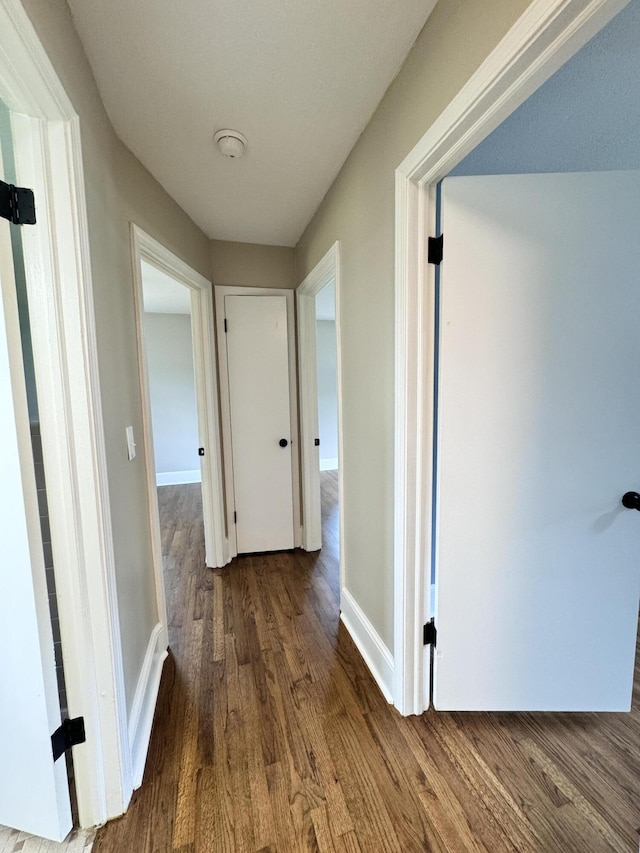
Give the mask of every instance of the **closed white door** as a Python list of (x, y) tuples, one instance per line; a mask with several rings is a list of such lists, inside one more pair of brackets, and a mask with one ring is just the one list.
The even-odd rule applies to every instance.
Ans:
[(8, 222), (0, 220), (0, 434), (0, 629), (0, 647), (2, 654), (0, 689), (0, 730), (3, 734), (0, 750), (0, 824), (58, 841), (67, 835), (72, 825), (66, 766), (63, 755), (54, 763), (51, 736), (61, 721), (39, 516), (19, 332), (19, 326)]
[(224, 298), (230, 407), (233, 477), (235, 500), (237, 546), (239, 553), (292, 549), (294, 544), (292, 457), (288, 327), (286, 298), (282, 296), (242, 296), (228, 295)]
[(434, 676), (434, 702), (436, 709), (598, 711), (629, 710), (631, 701), (640, 585), (640, 512), (622, 507), (622, 494), (640, 489), (640, 172), (544, 175), (516, 175), (446, 179), (442, 189), (443, 260), (441, 274), (436, 603), (437, 645)]

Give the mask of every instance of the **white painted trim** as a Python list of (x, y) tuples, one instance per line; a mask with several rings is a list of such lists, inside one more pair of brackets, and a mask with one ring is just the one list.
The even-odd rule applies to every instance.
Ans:
[(320, 448), (315, 445), (315, 439), (319, 437), (319, 428), (317, 372), (316, 307), (315, 295), (306, 295), (296, 290), (298, 341), (299, 396), (300, 408), (300, 447), (302, 498), (302, 548), (308, 551), (316, 551), (322, 548), (321, 498), (320, 477)]
[(101, 398), (99, 381), (82, 155), (78, 118), (19, 0), (0, 0), (0, 96), (11, 110), (16, 149), (18, 180), (36, 191), (38, 225), (23, 232), (23, 239), (47, 487), (57, 497), (49, 506), (69, 714), (84, 717), (88, 742), (73, 750), (74, 767), (80, 824), (84, 827), (100, 824), (125, 811), (132, 789), (127, 733), (127, 720)]
[(364, 612), (347, 589), (343, 588), (341, 592), (341, 620), (349, 633), (385, 698), (389, 703), (393, 703), (394, 667), (394, 660), (393, 656), (376, 631)]
[(342, 463), (344, 459), (342, 335), (340, 242), (336, 241), (298, 287), (296, 291), (298, 318), (299, 386), (301, 416), (301, 473), (303, 504), (304, 511), (303, 526), (303, 547), (310, 552), (321, 547), (321, 519), (319, 471), (324, 469), (313, 440), (318, 436), (317, 383), (316, 358), (316, 327), (315, 298), (319, 292), (333, 280), (335, 289), (335, 312), (337, 360), (338, 432), (338, 458), (335, 466), (339, 471), (338, 483), (340, 562), (340, 585), (343, 590), (345, 583), (344, 515), (344, 500)]
[(201, 483), (201, 469), (193, 470), (156, 473), (156, 486), (162, 486), (188, 484)]
[(143, 283), (141, 261), (149, 263), (189, 289), (191, 293), (191, 324), (199, 440), (206, 453), (201, 459), (201, 471), (203, 514), (207, 566), (220, 567), (226, 563), (225, 546), (222, 471), (222, 453), (219, 431), (218, 394), (215, 337), (213, 322), (213, 291), (211, 283), (151, 236), (132, 223), (131, 232), (139, 377), (142, 398), (144, 441), (155, 574), (160, 618), (166, 624), (165, 615), (164, 586), (156, 482), (152, 419), (145, 340)]
[(163, 666), (168, 654), (165, 641), (165, 627), (159, 622), (152, 631), (136, 688), (129, 720), (128, 733), (133, 770), (132, 781), (134, 789), (139, 787), (142, 782)]
[(424, 263), (427, 237), (435, 221), (434, 186), (517, 107), (627, 4), (628, 0), (533, 0), (527, 9), (396, 170), (395, 221), (395, 258), (396, 328), (395, 380), (396, 390), (394, 598), (395, 705), (402, 714), (421, 713), (428, 705), (428, 657), (421, 642), (421, 629), (428, 611), (431, 541), (431, 493), (433, 441), (433, 271)]
[(224, 300), (227, 295), (251, 296), (282, 296), (286, 297), (289, 368), (289, 378), (292, 460), (292, 486), (294, 521), (294, 547), (301, 547), (300, 466), (298, 449), (299, 445), (296, 356), (295, 314), (294, 291), (287, 289), (215, 285), (216, 328), (217, 332), (220, 384), (220, 401), (227, 515), (227, 534), (225, 563), (237, 556), (237, 540), (233, 515), (235, 508), (235, 494), (233, 478), (233, 461), (227, 351), (224, 324), (225, 317)]
[(334, 458), (321, 458), (319, 464), (319, 471), (326, 471), (339, 470), (339, 463), (338, 456)]

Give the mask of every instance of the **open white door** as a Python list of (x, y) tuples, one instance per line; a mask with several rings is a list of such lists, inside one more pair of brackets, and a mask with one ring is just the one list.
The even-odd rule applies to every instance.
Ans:
[(284, 550), (294, 548), (294, 527), (292, 441), (287, 302), (284, 296), (247, 296), (225, 295), (224, 302), (227, 332), (226, 339), (236, 521), (237, 548), (239, 553)]
[(442, 190), (443, 259), (441, 273), (436, 602), (437, 640), (434, 679), (434, 706), (443, 710), (629, 710), (631, 700), (640, 586), (640, 513), (621, 506), (621, 495), (640, 486), (640, 172), (615, 173), (516, 175), (445, 179)]
[(58, 841), (67, 836), (72, 824), (66, 765), (63, 755), (54, 763), (51, 738), (61, 721), (39, 516), (19, 331), (18, 314), (8, 222), (0, 220), (0, 409), (0, 620), (0, 647), (2, 651), (2, 677), (0, 689), (0, 731), (4, 732), (0, 753), (0, 824)]

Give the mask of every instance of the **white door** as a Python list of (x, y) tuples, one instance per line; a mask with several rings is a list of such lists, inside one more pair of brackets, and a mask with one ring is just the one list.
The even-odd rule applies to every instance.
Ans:
[(480, 710), (629, 710), (631, 700), (638, 614), (640, 570), (640, 513), (620, 505), (623, 493), (640, 488), (640, 172), (615, 173), (519, 175), (446, 179), (442, 189), (443, 262), (441, 272), (436, 608), (437, 640), (434, 679), (434, 706), (439, 709)]
[(72, 825), (65, 757), (53, 760), (51, 736), (61, 723), (55, 667), (53, 638), (49, 611), (37, 498), (19, 334), (19, 326), (8, 222), (0, 220), (0, 409), (0, 594), (0, 647), (2, 654), (0, 689), (0, 730), (3, 734), (0, 750), (0, 824), (55, 840), (63, 840)]
[(240, 296), (226, 295), (224, 300), (227, 329), (226, 336), (236, 521), (237, 549), (241, 553), (292, 549), (294, 544), (292, 459), (287, 309), (285, 296)]

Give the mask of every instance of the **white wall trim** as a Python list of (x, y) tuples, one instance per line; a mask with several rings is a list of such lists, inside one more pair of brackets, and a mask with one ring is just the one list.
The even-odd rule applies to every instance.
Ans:
[(318, 435), (318, 414), (316, 313), (315, 296), (333, 280), (335, 289), (335, 312), (337, 364), (338, 430), (338, 458), (334, 467), (339, 470), (338, 485), (340, 561), (340, 587), (344, 589), (345, 579), (344, 523), (344, 496), (342, 468), (344, 457), (342, 335), (340, 242), (336, 241), (296, 289), (296, 297), (298, 312), (298, 343), (301, 440), (301, 474), (303, 509), (303, 548), (309, 551), (318, 550), (321, 546), (320, 470), (330, 470), (322, 467), (319, 450), (314, 446), (314, 440)]
[(19, 0), (0, 0), (0, 95), (13, 114), (18, 180), (36, 191), (38, 225), (23, 233), (23, 238), (46, 479), (55, 500), (49, 504), (69, 714), (84, 716), (88, 742), (73, 750), (80, 825), (86, 828), (123, 813), (131, 795), (131, 773), (127, 737), (127, 721), (104, 434), (98, 365), (81, 142), (78, 117)]
[(225, 563), (233, 559), (238, 553), (237, 546), (236, 529), (233, 520), (235, 505), (235, 492), (233, 478), (233, 464), (227, 350), (224, 326), (225, 316), (224, 300), (226, 295), (253, 296), (284, 296), (286, 300), (289, 367), (289, 382), (292, 456), (292, 484), (294, 523), (294, 547), (301, 547), (300, 465), (298, 449), (299, 445), (296, 351), (294, 291), (287, 289), (215, 285), (216, 326), (220, 367), (220, 399), (225, 475), (225, 484), (227, 515), (227, 533)]
[(428, 611), (431, 541), (431, 493), (433, 441), (433, 371), (434, 271), (425, 264), (427, 238), (435, 223), (434, 186), (550, 76), (627, 4), (628, 0), (533, 0), (527, 9), (396, 170), (395, 221), (395, 304), (396, 328), (395, 376), (396, 394), (394, 595), (395, 705), (402, 714), (420, 713), (428, 706), (429, 660), (419, 638)]
[(201, 483), (201, 469), (192, 470), (156, 473), (156, 486), (162, 486), (188, 484)]
[(341, 592), (341, 620), (349, 633), (385, 698), (389, 703), (393, 703), (394, 667), (394, 661), (393, 656), (376, 631), (364, 612), (347, 589), (343, 588)]
[(319, 461), (319, 470), (324, 471), (339, 470), (339, 463), (338, 456), (334, 458), (321, 458)]
[(165, 627), (159, 622), (154, 628), (151, 634), (136, 689), (132, 705), (128, 728), (128, 733), (132, 764), (132, 781), (134, 789), (139, 787), (142, 782), (160, 683), (163, 665), (168, 655), (165, 642)]
[(144, 441), (153, 554), (160, 619), (166, 624), (163, 571), (156, 484), (156, 477), (151, 405), (145, 340), (143, 283), (141, 261), (146, 261), (189, 289), (191, 293), (191, 321), (199, 442), (205, 449), (205, 456), (201, 457), (202, 502), (207, 566), (220, 567), (225, 564), (225, 546), (222, 471), (222, 451), (219, 432), (218, 393), (215, 336), (213, 321), (213, 291), (211, 283), (151, 236), (132, 223), (131, 232), (137, 338), (138, 342), (138, 371), (142, 398)]

